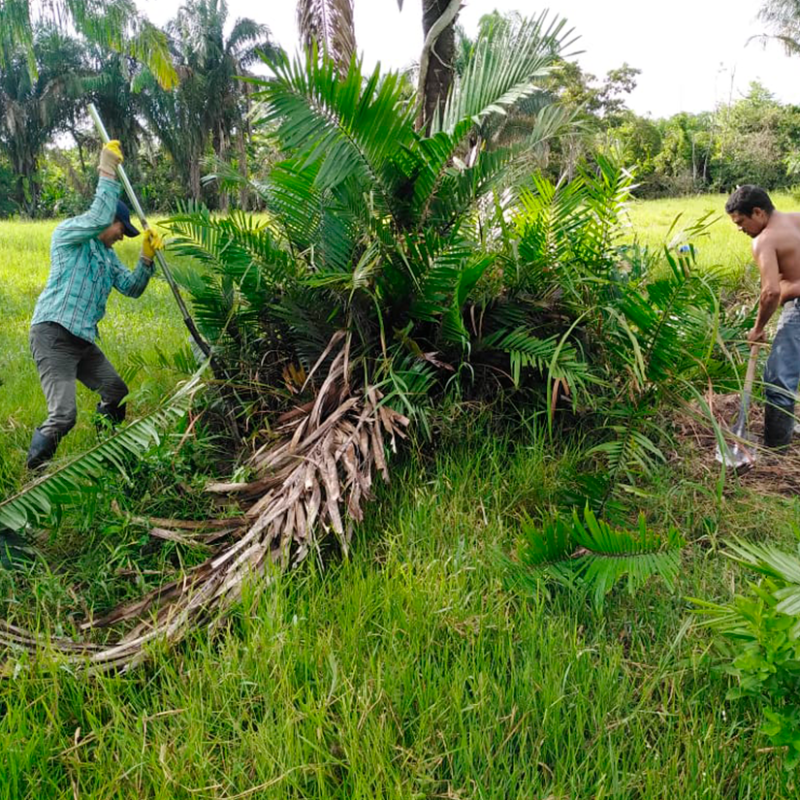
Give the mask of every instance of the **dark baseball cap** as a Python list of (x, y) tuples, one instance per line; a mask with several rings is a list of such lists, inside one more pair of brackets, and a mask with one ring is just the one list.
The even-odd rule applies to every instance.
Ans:
[(140, 235), (140, 231), (131, 224), (130, 217), (130, 213), (128, 208), (122, 201), (118, 201), (117, 205), (117, 209), (115, 217), (115, 221), (119, 221), (122, 222), (125, 236), (132, 238)]

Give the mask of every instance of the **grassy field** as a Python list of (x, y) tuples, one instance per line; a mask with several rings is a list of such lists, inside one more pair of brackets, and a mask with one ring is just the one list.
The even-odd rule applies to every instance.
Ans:
[[(680, 232), (708, 214), (710, 225), (705, 234), (692, 243), (696, 246), (698, 267), (702, 269), (720, 269), (736, 277), (748, 276), (757, 281), (757, 272), (752, 265), (750, 239), (734, 227), (723, 210), (728, 195), (705, 195), (685, 198), (639, 201), (632, 203), (629, 209), (631, 232), (641, 243), (653, 247), (663, 246), (667, 232), (675, 222), (673, 236), (680, 236)], [(777, 193), (771, 197), (777, 208), (783, 211), (800, 211), (800, 202), (793, 195)]]
[[(710, 482), (666, 469), (640, 503), (654, 526), (677, 525), (692, 543), (675, 593), (655, 581), (635, 598), (617, 592), (600, 615), (578, 598), (561, 591), (526, 593), (505, 584), (494, 555), (514, 548), (520, 512), (550, 504), (572, 481), (578, 455), (560, 442), (556, 448), (534, 420), (510, 433), (494, 421), (466, 416), (445, 422), (435, 459), (410, 452), (397, 461), (393, 485), (382, 490), (355, 542), (351, 559), (320, 572), (311, 564), (247, 600), (213, 638), (201, 629), (186, 643), (130, 675), (92, 678), (31, 664), (0, 684), (0, 798), (171, 799), (309, 798), (427, 800), (653, 800), (797, 798), (800, 790), (758, 732), (757, 709), (725, 699), (729, 679), (714, 668), (708, 633), (690, 625), (689, 596), (725, 600), (746, 578), (718, 552), (728, 536), (789, 541), (800, 520), (800, 503), (731, 486), (721, 507)], [(46, 272), (46, 241), (52, 226), (0, 223), (2, 308), (8, 321), (0, 332), (4, 384), (0, 389), (0, 445), (7, 488), (15, 485), (28, 435), (44, 411), (26, 344), (27, 319)], [(108, 577), (142, 552), (141, 534), (107, 516), (104, 506), (83, 529), (73, 522), (71, 544), (49, 568), (37, 564), (29, 574), (0, 573), (0, 592), (7, 617), (22, 603), (39, 603), (43, 622), (77, 606), (76, 596)], [(178, 347), (185, 335), (161, 281), (140, 302), (119, 299), (104, 324), (107, 352), (118, 363)], [(630, 216), (650, 244), (657, 244), (680, 209), (689, 221), (724, 198), (635, 204)], [(699, 245), (700, 265), (725, 264), (745, 278), (750, 243), (724, 218)], [(134, 498), (147, 511), (159, 506), (159, 480), (165, 488), (176, 479), (167, 451), (150, 460), (146, 495)], [(173, 385), (176, 376), (146, 365), (131, 383), (138, 408)], [(95, 435), (84, 415), (66, 443), (77, 451)], [(127, 490), (110, 487), (107, 494), (125, 505)], [(85, 411), (95, 403), (86, 393), (79, 399)]]

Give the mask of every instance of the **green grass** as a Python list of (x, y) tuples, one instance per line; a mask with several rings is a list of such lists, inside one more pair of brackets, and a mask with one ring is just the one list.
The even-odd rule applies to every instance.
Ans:
[[(713, 487), (691, 482), (672, 466), (661, 474), (640, 503), (653, 526), (677, 525), (690, 542), (676, 593), (653, 581), (635, 598), (617, 590), (600, 616), (579, 596), (555, 589), (525, 594), (506, 583), (495, 553), (512, 551), (519, 532), (519, 512), (534, 513), (564, 495), (580, 466), (576, 451), (560, 440), (550, 441), (536, 424), (510, 432), (466, 414), (446, 425), (434, 459), (411, 452), (396, 460), (392, 487), (383, 488), (358, 533), (349, 562), (331, 564), (322, 573), (311, 563), (257, 595), (253, 591), (213, 636), (204, 627), (178, 648), (154, 653), (149, 665), (130, 674), (90, 678), (40, 663), (24, 664), (0, 685), (0, 798), (108, 800), (135, 798), (336, 798), (580, 800), (796, 799), (799, 789), (757, 731), (760, 717), (747, 703), (726, 701), (727, 678), (713, 669), (708, 633), (687, 625), (690, 596), (722, 601), (744, 586), (745, 576), (718, 553), (728, 535), (789, 541), (800, 519), (800, 502), (729, 489), (727, 501), (718, 507)], [(111, 501), (143, 513), (201, 513), (173, 484), (189, 479), (188, 466), (162, 449), (143, 465), (133, 487), (104, 486), (91, 513), (66, 523), (48, 566), (38, 562), (29, 573), (0, 573), (5, 617), (38, 617), (44, 627), (81, 608), (80, 596), (101, 607), (139, 588), (119, 571), (132, 564), (170, 570), (193, 556), (168, 543), (159, 549), (110, 511)], [(19, 479), (20, 452), (44, 409), (26, 343), (28, 319), (46, 272), (47, 225), (0, 223), (2, 308), (9, 323), (0, 331), (5, 384), (0, 389), (0, 446), (8, 487)], [(152, 362), (157, 335), (166, 353), (186, 340), (165, 285), (159, 282), (138, 302), (119, 299), (104, 326), (107, 353), (120, 365), (140, 353)], [(145, 410), (153, 393), (171, 390), (177, 376), (147, 365), (132, 383), (136, 405)], [(637, 204), (632, 212), (656, 243), (682, 202)], [(749, 259), (749, 242), (724, 219), (703, 251), (736, 254), (742, 268)], [(77, 450), (95, 436), (87, 416), (63, 444)], [(713, 198), (685, 202), (686, 207), (717, 203)], [(86, 413), (95, 400), (84, 394), (79, 401)]]
[[(0, 795), (5, 797), (158, 798), (232, 798), (251, 791), (258, 798), (670, 798), (794, 798), (774, 754), (761, 753), (748, 707), (725, 701), (726, 679), (710, 671), (705, 634), (686, 630), (687, 596), (724, 597), (742, 578), (700, 543), (685, 567), (677, 595), (654, 583), (634, 599), (617, 593), (604, 617), (595, 616), (586, 602), (561, 592), (520, 595), (507, 587), (493, 565), (492, 550), (512, 545), (520, 503), (533, 508), (557, 496), (575, 462), (571, 451), (554, 458), (543, 441), (529, 431), (530, 446), (515, 449), (512, 442), (481, 424), (452, 437), (433, 465), (409, 457), (361, 529), (352, 559), (319, 575), (312, 566), (247, 600), (214, 639), (201, 629), (186, 643), (133, 674), (89, 680), (62, 670), (48, 674), (35, 665), (0, 686), (5, 711), (0, 726)], [(657, 518), (702, 507), (687, 487), (650, 511)], [(769, 528), (785, 532), (797, 516), (797, 506), (785, 502), (768, 511)], [(761, 535), (759, 508), (748, 503), (750, 527), (739, 534)], [(697, 541), (704, 528), (686, 531)]]

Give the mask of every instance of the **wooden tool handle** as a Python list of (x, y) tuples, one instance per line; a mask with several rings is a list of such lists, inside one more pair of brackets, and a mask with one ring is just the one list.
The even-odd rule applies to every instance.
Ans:
[(752, 387), (754, 380), (758, 357), (758, 353), (759, 345), (751, 345), (751, 351), (742, 392), (739, 415), (735, 426), (733, 432), (737, 436), (742, 437), (745, 431)]
[(743, 389), (744, 392), (749, 394), (752, 389), (752, 387), (754, 380), (758, 357), (759, 345), (757, 344), (752, 345), (745, 378)]

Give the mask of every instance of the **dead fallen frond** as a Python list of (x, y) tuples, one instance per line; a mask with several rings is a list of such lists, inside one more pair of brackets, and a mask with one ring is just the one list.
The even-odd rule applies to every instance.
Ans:
[[(149, 527), (151, 536), (213, 550), (206, 561), (186, 571), (182, 577), (81, 626), (83, 631), (135, 622), (135, 626), (112, 644), (102, 646), (89, 642), (40, 638), (4, 622), (0, 623), (0, 642), (12, 651), (54, 651), (63, 661), (95, 671), (127, 669), (145, 660), (148, 646), (156, 642), (177, 643), (194, 626), (213, 623), (240, 598), (243, 585), (251, 578), (268, 585), (273, 564), (283, 568), (300, 563), (328, 535), (335, 536), (343, 552), (347, 553), (355, 522), (363, 520), (363, 503), (373, 497), (372, 486), (378, 472), (387, 483), (389, 475), (385, 457), (386, 445), (396, 452), (397, 437), (403, 437), (410, 420), (385, 404), (383, 395), (375, 385), (352, 390), (349, 379), (349, 347), (347, 340), (333, 359), (314, 400), (283, 415), (272, 430), (272, 438), (251, 457), (254, 478), (246, 483), (212, 484), (206, 490), (235, 498), (244, 513), (241, 517), (204, 523), (136, 518)], [(217, 545), (224, 538), (228, 544)]]

